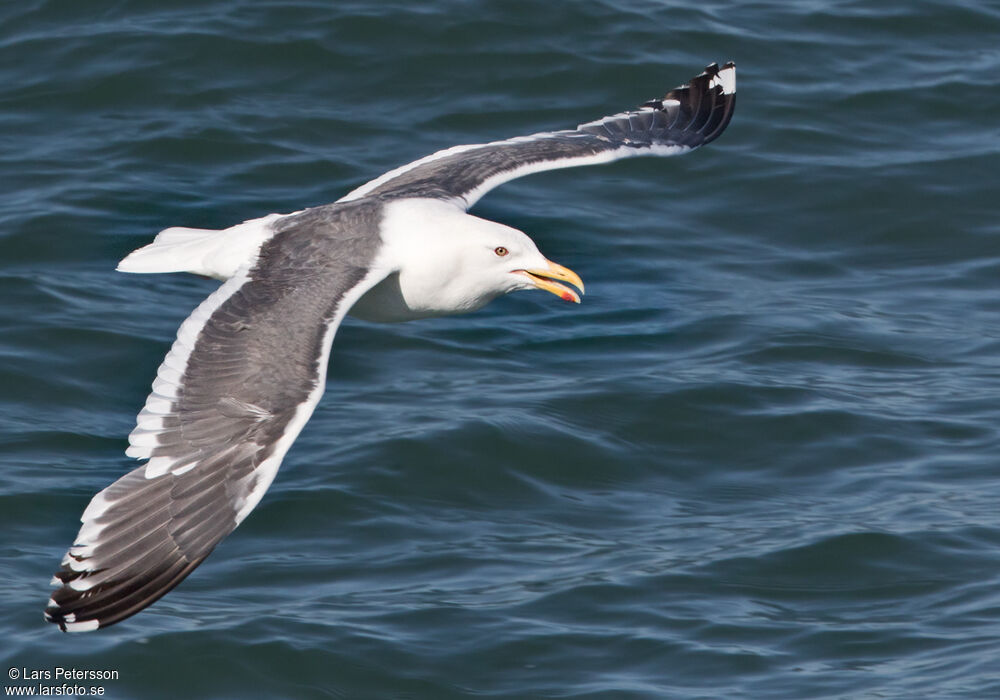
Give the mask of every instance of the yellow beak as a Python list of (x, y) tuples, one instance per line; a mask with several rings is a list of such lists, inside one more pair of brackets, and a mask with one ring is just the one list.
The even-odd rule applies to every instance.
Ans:
[[(550, 292), (566, 301), (577, 303), (581, 301), (580, 295), (584, 293), (584, 285), (580, 277), (570, 269), (550, 261), (546, 260), (548, 267), (543, 269), (517, 270), (516, 272), (527, 276), (536, 288)], [(568, 287), (553, 280), (560, 280), (570, 283), (579, 289), (580, 294)]]

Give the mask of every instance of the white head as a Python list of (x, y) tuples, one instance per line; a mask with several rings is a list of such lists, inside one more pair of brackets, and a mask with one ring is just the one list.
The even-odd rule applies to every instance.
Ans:
[[(516, 229), (466, 214), (450, 204), (442, 202), (439, 207), (426, 206), (422, 212), (410, 211), (406, 221), (388, 219), (384, 230), (391, 232), (391, 245), (399, 265), (399, 288), (406, 305), (415, 315), (432, 316), (466, 312), (480, 308), (498, 296), (521, 289), (544, 289), (568, 301), (579, 303), (580, 297), (575, 291), (555, 280), (567, 281), (583, 291), (583, 283), (575, 273), (546, 259), (527, 235)], [(404, 212), (396, 211), (393, 218)]]

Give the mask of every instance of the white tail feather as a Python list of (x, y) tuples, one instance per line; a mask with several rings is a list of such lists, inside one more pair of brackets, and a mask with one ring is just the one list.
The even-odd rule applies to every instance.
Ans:
[(132, 252), (119, 263), (116, 269), (123, 272), (143, 273), (186, 272), (226, 280), (233, 276), (242, 265), (253, 262), (262, 244), (273, 235), (272, 221), (284, 215), (272, 214), (265, 217), (248, 221), (223, 230), (219, 230), (172, 227), (161, 231), (151, 243)]

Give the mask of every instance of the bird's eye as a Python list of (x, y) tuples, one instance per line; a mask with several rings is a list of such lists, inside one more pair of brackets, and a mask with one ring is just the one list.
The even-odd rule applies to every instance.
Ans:
[(502, 257), (508, 255), (509, 251), (506, 247), (499, 246), (494, 249), (495, 255)]

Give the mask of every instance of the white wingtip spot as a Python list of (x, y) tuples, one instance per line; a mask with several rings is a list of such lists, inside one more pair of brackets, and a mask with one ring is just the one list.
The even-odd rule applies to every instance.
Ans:
[(735, 66), (727, 66), (719, 71), (719, 73), (711, 80), (709, 85), (713, 88), (718, 85), (722, 85), (723, 94), (734, 94), (736, 90)]
[(69, 622), (69, 616), (66, 617), (65, 630), (68, 632), (81, 632), (92, 631), (98, 629), (100, 625), (99, 620), (90, 620), (82, 622)]
[[(62, 580), (57, 577), (58, 576), (53, 576), (50, 581), (50, 586), (62, 586), (63, 584)], [(50, 597), (49, 603), (47, 607), (55, 607), (56, 605), (54, 601)]]

